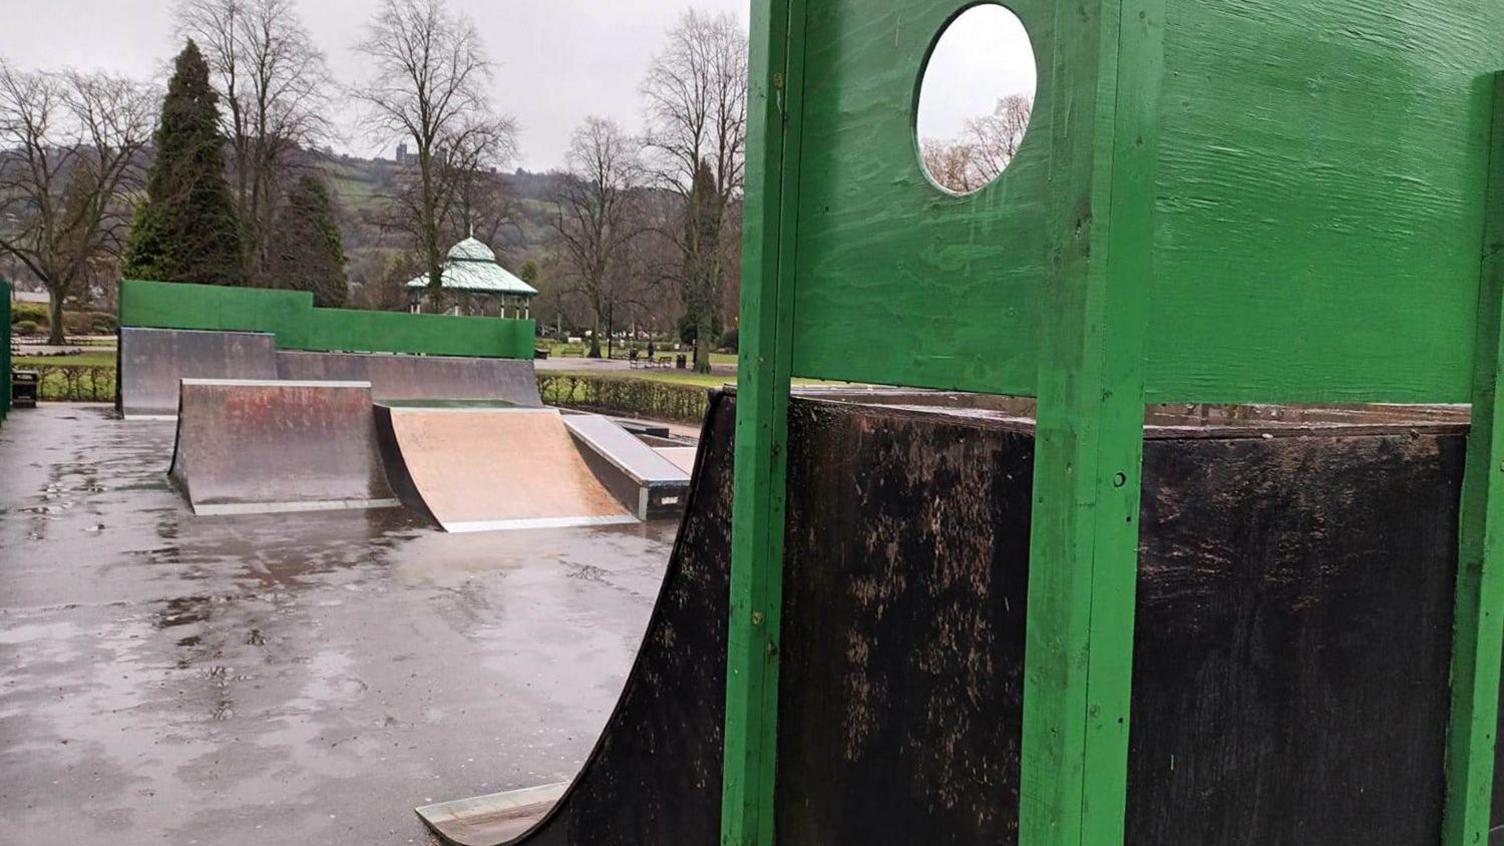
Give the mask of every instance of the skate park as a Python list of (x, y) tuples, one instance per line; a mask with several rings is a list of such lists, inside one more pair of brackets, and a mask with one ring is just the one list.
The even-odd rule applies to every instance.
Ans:
[[(217, 830), (225, 842), (653, 843), (1463, 844), (1504, 843), (1504, 798), (1496, 774), (1504, 610), (1504, 443), (1498, 398), (1504, 334), (1504, 9), (1452, 0), (1427, 7), (1179, 2), (1014, 3), (1039, 61), (1039, 91), (1031, 130), (1007, 170), (972, 194), (943, 191), (917, 162), (910, 100), (934, 41), (968, 2), (754, 2), (738, 382), (714, 393), (692, 454), (642, 438), (606, 417), (544, 407), (530, 378), (532, 329), (496, 319), (476, 331), (424, 332), (422, 314), (343, 318), (279, 293), (127, 281), (121, 289), (119, 409), (60, 405), (8, 416), (0, 433), (8, 572), (6, 646), (36, 740), (23, 752), (27, 840), (90, 841), (111, 830), (187, 841)], [(794, 377), (852, 383), (830, 390), (795, 388)], [(88, 696), (92, 723), (67, 704)]]

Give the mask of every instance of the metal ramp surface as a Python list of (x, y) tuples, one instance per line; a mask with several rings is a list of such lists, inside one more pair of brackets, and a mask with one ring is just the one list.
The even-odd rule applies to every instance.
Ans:
[(272, 380), (277, 378), (275, 336), (267, 333), (210, 331), (122, 327), (119, 334), (119, 377), (118, 406), (124, 417), (134, 419), (169, 419), (178, 413), (179, 383), (183, 378)]
[(236, 514), (394, 506), (398, 504), (388, 485), (377, 442), (368, 383), (358, 382), (302, 382), (271, 380), (184, 380), (181, 384), (181, 403), (170, 475), (197, 514)]

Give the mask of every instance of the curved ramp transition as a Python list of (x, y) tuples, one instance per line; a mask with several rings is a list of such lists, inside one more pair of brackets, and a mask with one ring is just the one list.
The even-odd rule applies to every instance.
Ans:
[[(1458, 497), (1464, 453), (1461, 427), (1419, 423), (1276, 430), (1259, 421), (1198, 428), (1190, 422), (1176, 430), (1150, 429), (1146, 439), (1125, 841), (1136, 846), (1203, 846), (1210, 843), (1435, 843), (1440, 841)], [(982, 410), (908, 409), (795, 398), (790, 407), (787, 519), (777, 711), (776, 841), (787, 846), (876, 843), (1010, 844), (1018, 841), (1033, 434), (1030, 422)], [(581, 772), (557, 802), (524, 802), (538, 822), (508, 843), (541, 846), (717, 843), (720, 825), (730, 521), (733, 407), (725, 396), (712, 401), (686, 514), (649, 627), (618, 704)]]
[(581, 456), (556, 408), (430, 407), (377, 404), (375, 411), (382, 451), (391, 483), (405, 503), (435, 520), (447, 531), (458, 532), (634, 523), (637, 519), (603, 486)]
[(386, 481), (372, 416), (369, 384), (363, 383), (184, 379), (182, 383), (176, 441), (170, 475), (198, 514), (229, 514), (392, 506), (398, 505)]

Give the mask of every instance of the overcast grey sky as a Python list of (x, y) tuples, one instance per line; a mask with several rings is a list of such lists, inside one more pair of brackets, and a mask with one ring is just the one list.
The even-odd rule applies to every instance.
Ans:
[[(664, 33), (687, 7), (732, 14), (746, 27), (749, 0), (450, 0), (452, 7), (474, 18), (496, 67), (492, 96), (498, 111), (510, 114), (521, 124), (521, 166), (537, 170), (561, 165), (570, 132), (587, 115), (612, 116), (633, 130), (640, 125), (641, 99), (637, 89), (652, 54), (661, 46)], [(5, 26), (0, 27), (0, 56), (23, 67), (103, 69), (139, 77), (159, 77), (178, 47), (172, 36), (172, 3), (165, 0), (6, 0)], [(989, 28), (966, 37), (955, 61), (936, 58), (936, 68), (957, 79), (994, 81), (985, 87), (971, 82), (946, 86), (952, 93), (927, 106), (921, 121), (924, 134), (944, 136), (958, 131), (964, 118), (987, 110), (998, 95), (1033, 88), (1033, 59), (1018, 50), (1022, 27), (1007, 22), (1012, 15), (997, 7), (981, 15)], [(352, 49), (376, 4), (373, 0), (297, 0), (298, 9), (315, 42), (327, 53), (332, 72), (341, 83), (354, 83), (363, 77), (361, 58)], [(351, 125), (336, 147), (370, 155), (378, 150)]]

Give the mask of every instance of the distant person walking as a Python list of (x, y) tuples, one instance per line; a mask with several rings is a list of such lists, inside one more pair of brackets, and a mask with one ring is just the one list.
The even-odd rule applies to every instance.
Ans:
[(650, 338), (647, 345), (647, 350), (646, 350), (648, 359), (651, 360), (654, 358), (656, 351), (656, 347), (653, 339)]

